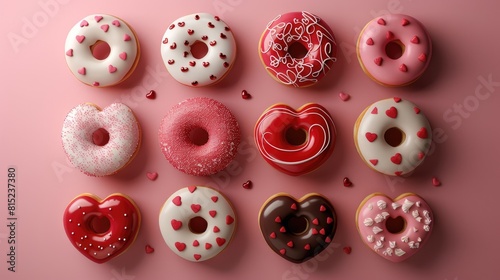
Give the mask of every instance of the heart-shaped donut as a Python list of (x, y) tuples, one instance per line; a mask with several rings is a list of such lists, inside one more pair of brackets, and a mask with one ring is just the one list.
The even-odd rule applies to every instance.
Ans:
[(254, 131), (254, 138), (259, 151), (267, 162), (276, 169), (287, 174), (296, 176), (310, 172), (316, 169), (328, 159), (333, 151), (336, 138), (335, 126), (331, 117), (327, 110), (319, 104), (313, 103), (308, 103), (296, 110), (285, 104), (276, 104), (268, 108), (261, 116), (257, 122)]
[(121, 194), (116, 193), (109, 196), (102, 200), (98, 197), (94, 195), (85, 193), (78, 196), (69, 203), (64, 212), (63, 223), (66, 233), (70, 241), (77, 250), (86, 257), (97, 263), (103, 263), (108, 261), (124, 252), (134, 241), (139, 231), (141, 221), (141, 217), (139, 209), (131, 199)]
[(405, 193), (393, 199), (381, 193), (375, 193), (366, 197), (360, 204), (357, 210), (356, 217), (356, 224), (360, 235), (364, 243), (371, 249), (379, 255), (384, 258), (394, 262), (400, 262), (409, 258), (419, 251), (428, 239), (432, 231), (433, 225), (433, 214), (431, 208), (422, 198), (415, 194), (411, 193)]
[(272, 250), (285, 259), (292, 262), (299, 263), (303, 262), (315, 256), (325, 249), (331, 242), (334, 236), (336, 230), (337, 222), (336, 214), (332, 205), (326, 198), (316, 193), (310, 193), (297, 200), (293, 197), (284, 193), (278, 193), (267, 200), (263, 205), (259, 214), (259, 225), (264, 238)]

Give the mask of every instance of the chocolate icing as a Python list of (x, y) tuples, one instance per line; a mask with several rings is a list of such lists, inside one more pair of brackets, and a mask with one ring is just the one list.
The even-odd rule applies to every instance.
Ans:
[(259, 224), (264, 238), (269, 246), (279, 255), (291, 262), (300, 263), (312, 258), (326, 248), (332, 240), (336, 230), (337, 220), (333, 206), (326, 198), (315, 194), (309, 194), (298, 201), (292, 197), (285, 195), (279, 195), (272, 198), (267, 201), (260, 212), (259, 217)]

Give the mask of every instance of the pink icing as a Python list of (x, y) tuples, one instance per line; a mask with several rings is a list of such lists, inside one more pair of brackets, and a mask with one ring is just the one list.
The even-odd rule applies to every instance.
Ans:
[[(357, 227), (363, 241), (368, 247), (384, 258), (394, 262), (400, 262), (409, 258), (419, 251), (428, 239), (432, 231), (434, 221), (432, 211), (428, 204), (420, 197), (416, 194), (408, 193), (403, 194), (393, 200), (383, 194), (376, 193), (367, 197), (361, 204), (356, 214), (357, 223)], [(401, 216), (405, 221), (405, 225), (401, 232), (395, 233), (390, 233), (386, 225), (388, 219), (394, 219)]]
[[(308, 12), (303, 11), (301, 12), (293, 12), (279, 15), (268, 24), (261, 38), (259, 45), (259, 53), (268, 73), (281, 83), (298, 87), (303, 87), (313, 85), (326, 75), (336, 60), (337, 45), (333, 33), (327, 24), (320, 18)], [(289, 51), (289, 47), (297, 43), (302, 44), (307, 50), (307, 54), (302, 58), (293, 58)]]
[[(421, 76), (428, 66), (432, 52), (431, 40), (425, 28), (419, 21), (412, 17), (407, 15), (397, 15), (390, 14), (374, 19), (368, 23), (360, 34), (357, 45), (358, 58), (362, 66), (369, 76), (376, 81), (384, 85), (391, 86), (399, 86), (408, 84), (414, 81)], [(402, 56), (396, 59), (390, 58), (386, 52), (386, 45), (391, 42), (394, 42), (401, 45), (403, 50)]]
[[(236, 119), (226, 106), (215, 100), (204, 97), (199, 97), (186, 100), (172, 107), (161, 122), (158, 135), (161, 149), (167, 160), (177, 169), (188, 174), (200, 176), (204, 176), (214, 174), (225, 168), (233, 159), (236, 155), (238, 146), (240, 142), (240, 131), (238, 123)], [(190, 137), (191, 132), (202, 129), (208, 134), (208, 140), (203, 145), (196, 145)]]

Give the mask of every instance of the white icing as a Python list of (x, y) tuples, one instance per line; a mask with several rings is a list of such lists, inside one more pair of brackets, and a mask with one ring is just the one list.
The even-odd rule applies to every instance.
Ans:
[(399, 257), (403, 256), (406, 252), (403, 250), (399, 248), (396, 248), (394, 252), (395, 252), (395, 255)]
[(385, 201), (381, 200), (379, 200), (378, 202), (377, 200), (377, 205), (381, 211), (382, 210), (385, 209), (387, 205)]
[(377, 234), (383, 231), (380, 227), (376, 226), (374, 226), (372, 230), (374, 234)]
[[(133, 31), (127, 23), (120, 19), (110, 15), (102, 14), (94, 14), (86, 17), (75, 24), (69, 32), (65, 42), (66, 61), (71, 71), (77, 79), (88, 85), (104, 87), (113, 85), (118, 83), (128, 76), (137, 63), (139, 55), (138, 50), (138, 42)], [(98, 41), (106, 42), (110, 47), (110, 53), (105, 59), (101, 60), (96, 59), (92, 54), (91, 47)]]
[(402, 210), (404, 213), (408, 213), (410, 209), (414, 204), (415, 203), (407, 199), (406, 198), (402, 206)]
[[(205, 86), (215, 83), (224, 77), (231, 68), (236, 57), (236, 43), (232, 32), (220, 18), (208, 13), (198, 13), (181, 17), (174, 21), (167, 29), (162, 37), (161, 48), (161, 55), (168, 71), (174, 79), (183, 84), (190, 86)], [(198, 41), (206, 44), (208, 51), (204, 57), (197, 59), (191, 53), (191, 46)]]
[[(222, 251), (229, 243), (234, 233), (236, 225), (236, 218), (235, 213), (230, 204), (222, 194), (215, 190), (207, 187), (197, 186), (195, 190), (191, 193), (190, 188), (183, 188), (175, 192), (167, 199), (160, 212), (159, 219), (159, 224), (161, 233), (167, 245), (174, 253), (187, 260), (195, 262), (198, 261), (204, 261), (214, 257)], [(204, 218), (207, 222), (207, 230), (200, 234), (192, 233), (189, 227), (189, 223), (190, 219), (198, 216)], [(174, 229), (172, 222), (173, 219), (182, 222), (180, 228)], [(181, 252), (176, 246), (177, 241), (185, 244), (185, 247)], [(192, 208), (193, 203), (201, 207), (196, 214)], [(232, 221), (227, 225), (227, 217), (232, 217)], [(200, 245), (194, 247), (193, 243), (196, 239)], [(198, 253), (201, 259), (197, 260), (193, 256)], [(209, 212), (214, 210), (217, 212), (214, 217)], [(178, 206), (173, 202), (178, 200), (182, 203)], [(210, 249), (205, 248), (207, 243), (212, 245)], [(218, 233), (213, 230), (215, 226), (219, 228)], [(218, 243), (221, 239), (225, 240), (223, 244)], [(214, 201), (213, 196), (218, 198)]]
[(373, 219), (369, 218), (366, 218), (363, 223), (364, 223), (364, 225), (368, 227), (373, 225)]
[[(432, 139), (432, 133), (430, 125), (427, 119), (422, 112), (416, 113), (414, 109), (416, 105), (406, 100), (402, 100), (398, 103), (393, 98), (379, 101), (369, 106), (360, 117), (359, 126), (355, 126), (355, 141), (360, 155), (369, 166), (381, 173), (392, 176), (409, 174), (412, 171), (421, 163), (430, 147)], [(387, 130), (394, 127), (400, 129), (404, 135), (402, 143), (395, 147), (390, 146), (384, 139), (384, 135)], [(392, 118), (385, 113), (393, 107), (397, 110), (397, 118)], [(427, 137), (423, 139), (417, 136), (421, 129), (425, 129), (427, 133)], [(377, 136), (375, 140), (371, 137), (372, 143), (367, 136), (367, 133), (371, 133)], [(390, 159), (401, 155), (401, 161)], [(375, 109), (377, 113), (372, 113)]]

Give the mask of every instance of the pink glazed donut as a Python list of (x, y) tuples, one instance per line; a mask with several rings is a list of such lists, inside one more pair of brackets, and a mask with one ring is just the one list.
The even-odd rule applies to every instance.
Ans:
[(336, 59), (337, 45), (333, 33), (330, 28), (321, 18), (308, 12), (303, 11), (301, 12), (292, 12), (279, 15), (270, 22), (268, 24), (260, 39), (259, 46), (259, 53), (261, 60), (267, 71), (274, 79), (283, 84), (298, 87), (304, 87), (314, 85), (328, 73)]
[(174, 106), (170, 110), (163, 119), (160, 126), (158, 136), (161, 149), (165, 157), (174, 167), (183, 172), (188, 174), (200, 176), (205, 176), (214, 174), (224, 169), (233, 160), (236, 155), (240, 140), (240, 132), (239, 125), (236, 119), (229, 109), (221, 103), (215, 100), (204, 97), (197, 97), (185, 100)]
[(358, 59), (363, 70), (370, 78), (379, 83), (386, 86), (402, 86), (410, 84), (419, 78), (427, 68), (432, 54), (432, 46), (430, 37), (425, 28), (419, 21), (412, 17), (407, 15), (395, 15), (389, 14), (374, 19), (369, 22), (360, 33), (357, 44), (357, 53)]

